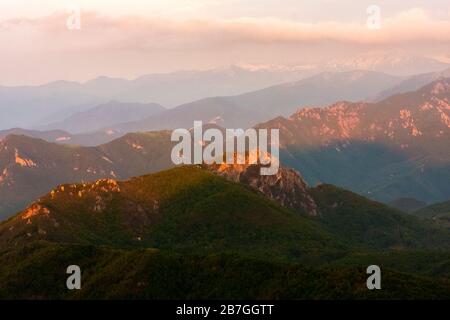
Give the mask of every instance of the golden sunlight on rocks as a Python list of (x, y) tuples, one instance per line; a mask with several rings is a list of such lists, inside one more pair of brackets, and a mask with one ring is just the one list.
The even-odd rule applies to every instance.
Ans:
[(26, 210), (22, 215), (22, 220), (26, 220), (32, 217), (39, 215), (49, 216), (50, 212), (49, 208), (43, 207), (39, 204), (34, 204)]
[(25, 159), (20, 157), (17, 149), (15, 149), (15, 163), (18, 164), (23, 167), (35, 167), (37, 166), (35, 162), (33, 160), (29, 159)]

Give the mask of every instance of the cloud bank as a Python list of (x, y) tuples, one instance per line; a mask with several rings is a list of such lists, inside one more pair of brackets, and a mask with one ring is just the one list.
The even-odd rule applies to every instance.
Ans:
[[(81, 30), (69, 30), (66, 26), (69, 13), (56, 13), (46, 17), (31, 19), (12, 19), (0, 22), (0, 50), (4, 57), (0, 62), (0, 66), (5, 70), (4, 76), (13, 82), (19, 78), (11, 68), (11, 64), (28, 69), (23, 71), (27, 81), (36, 82), (49, 80), (53, 77), (64, 77), (68, 79), (85, 79), (110, 70), (119, 76), (133, 75), (139, 72), (138, 68), (162, 68), (156, 71), (173, 70), (179, 68), (203, 68), (246, 60), (264, 63), (294, 62), (294, 51), (298, 60), (315, 58), (328, 59), (327, 54), (346, 55), (350, 52), (377, 49), (401, 49), (427, 51), (431, 55), (444, 54), (436, 51), (450, 48), (450, 16), (448, 12), (437, 20), (431, 18), (424, 9), (414, 8), (391, 17), (382, 18), (380, 30), (371, 30), (365, 25), (365, 21), (353, 22), (340, 22), (326, 21), (315, 23), (304, 23), (292, 20), (269, 18), (206, 19), (176, 20), (137, 16), (109, 17), (93, 12), (81, 12)], [(140, 70), (144, 73), (150, 70)]]

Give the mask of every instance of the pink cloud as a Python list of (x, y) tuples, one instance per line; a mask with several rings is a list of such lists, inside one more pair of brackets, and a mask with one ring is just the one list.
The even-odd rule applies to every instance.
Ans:
[[(67, 79), (83, 79), (102, 73), (119, 75), (137, 75), (140, 69), (161, 68), (165, 70), (172, 68), (193, 68), (229, 64), (237, 60), (263, 63), (284, 62), (295, 57), (302, 59), (301, 52), (292, 48), (305, 48), (309, 55), (325, 57), (345, 48), (386, 48), (411, 46), (419, 49), (450, 47), (450, 19), (433, 20), (423, 9), (412, 9), (395, 16), (382, 19), (381, 30), (370, 30), (365, 25), (365, 21), (350, 23), (329, 22), (309, 23), (271, 18), (172, 20), (152, 17), (126, 16), (113, 18), (93, 12), (82, 12), (81, 31), (71, 31), (66, 28), (67, 13), (58, 13), (38, 19), (14, 19), (0, 22), (0, 50), (3, 56), (0, 66), (6, 77), (17, 79), (24, 74), (29, 74), (30, 79), (36, 74), (42, 79), (62, 78)], [(32, 71), (38, 67), (42, 68), (40, 72)], [(18, 74), (21, 67), (27, 69)], [(66, 63), (67, 58), (73, 63)]]

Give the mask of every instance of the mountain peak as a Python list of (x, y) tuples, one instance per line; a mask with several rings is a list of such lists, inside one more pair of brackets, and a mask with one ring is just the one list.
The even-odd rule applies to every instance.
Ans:
[[(420, 136), (426, 140), (446, 137), (450, 125), (450, 78), (442, 78), (423, 87), (417, 91), (398, 94), (376, 103), (339, 101), (325, 108), (304, 108), (291, 115), (288, 121), (281, 119), (273, 119), (267, 127), (279, 127), (283, 131), (281, 145), (297, 144), (303, 141), (307, 143), (318, 143), (322, 145), (327, 145), (331, 142), (341, 141), (349, 139), (361, 141), (391, 143), (396, 143), (403, 149), (408, 149)], [(425, 143), (425, 148), (433, 144)]]
[[(293, 211), (284, 209), (260, 193), (254, 191), (240, 183), (234, 183), (196, 166), (183, 166), (176, 168), (119, 182), (111, 179), (104, 179), (89, 183), (67, 184), (58, 186), (2, 225), (0, 229), (0, 243), (5, 246), (26, 243), (36, 240), (58, 241), (66, 243), (90, 243), (129, 247), (130, 245), (163, 248), (178, 243), (188, 249), (194, 243), (201, 242), (201, 248), (224, 247), (231, 248), (242, 243), (263, 241), (264, 245), (274, 246), (277, 242), (269, 243), (264, 235), (269, 231), (285, 236), (287, 228), (297, 221), (308, 229), (304, 232), (314, 232), (317, 228), (314, 224), (307, 221), (305, 217)], [(291, 235), (295, 246), (301, 245), (301, 238), (310, 233), (295, 233)], [(279, 187), (287, 180), (277, 178)], [(176, 233), (166, 231), (176, 226)], [(189, 241), (185, 241), (188, 234), (194, 235)], [(299, 178), (293, 171), (282, 171), (294, 175)], [(272, 192), (277, 185), (272, 184)], [(210, 238), (205, 241), (206, 233)]]
[(261, 164), (214, 164), (212, 165), (203, 165), (204, 168), (229, 180), (247, 185), (259, 191), (269, 198), (274, 200), (283, 206), (291, 208), (305, 213), (311, 216), (318, 215), (317, 206), (315, 202), (308, 192), (309, 188), (305, 180), (301, 177), (300, 173), (290, 168), (280, 167), (276, 175), (260, 175)]

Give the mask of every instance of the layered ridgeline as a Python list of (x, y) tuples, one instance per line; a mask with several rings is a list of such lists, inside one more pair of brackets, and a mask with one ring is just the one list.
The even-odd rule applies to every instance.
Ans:
[(170, 141), (170, 132), (165, 131), (150, 133), (140, 133), (130, 134), (106, 144), (95, 147), (85, 147), (62, 145), (31, 138), (26, 136), (10, 135), (0, 141), (0, 220), (22, 209), (36, 198), (48, 192), (57, 185), (64, 183), (94, 181), (101, 178), (110, 178), (125, 179), (134, 176), (153, 172), (173, 166), (170, 157), (172, 145)]
[(368, 199), (344, 189), (325, 184), (312, 188), (308, 185), (300, 174), (291, 168), (281, 167), (276, 175), (266, 176), (260, 176), (260, 165), (229, 165), (224, 164), (220, 165), (202, 165), (203, 168), (228, 180), (246, 185), (279, 204), (311, 219), (346, 245), (378, 249), (387, 248), (422, 248), (427, 249), (448, 248), (450, 234), (429, 222), (423, 221), (380, 203)]
[[(166, 169), (174, 166), (171, 157), (172, 148), (177, 143), (171, 141), (171, 131), (157, 131), (159, 132), (131, 133), (105, 144), (94, 147), (86, 147), (52, 143), (22, 135), (10, 135), (0, 138), (0, 200), (0, 221), (23, 209), (36, 198), (48, 192), (57, 185), (64, 183), (87, 182), (103, 178), (125, 179)], [(202, 129), (215, 128), (224, 131), (220, 127), (209, 124)], [(12, 132), (23, 133), (19, 129)], [(59, 135), (58, 131), (54, 133)]]
[[(169, 108), (180, 109), (176, 112), (167, 114), (172, 115), (173, 121), (168, 117), (157, 117), (159, 121), (152, 121), (150, 117), (141, 123), (137, 123), (130, 131), (136, 131), (136, 126), (146, 126), (144, 130), (169, 129), (173, 126), (180, 127), (177, 123), (187, 116), (192, 116), (201, 107), (207, 116), (207, 110), (214, 110), (213, 119), (224, 112), (223, 107), (237, 107), (241, 115), (241, 119), (235, 114), (229, 114), (225, 119), (229, 121), (244, 123), (265, 121), (278, 115), (288, 114), (293, 111), (292, 107), (297, 107), (298, 97), (304, 96), (304, 103), (327, 104), (339, 99), (359, 100), (374, 95), (399, 83), (403, 78), (376, 72), (352, 71), (341, 73), (326, 73), (322, 75), (309, 77), (321, 71), (290, 68), (281, 69), (232, 66), (221, 70), (186, 71), (163, 74), (146, 75), (132, 80), (102, 77), (83, 83), (64, 81), (58, 81), (39, 86), (0, 87), (0, 129), (8, 129), (12, 127), (61, 129), (60, 125), (64, 124), (75, 129), (84, 129), (75, 119), (67, 116), (88, 110), (94, 106), (113, 100), (117, 100), (123, 103), (157, 103)], [(243, 113), (248, 114), (246, 106), (251, 107), (255, 115), (251, 118), (242, 118)], [(206, 100), (211, 107), (205, 108), (204, 97), (222, 97), (218, 99), (211, 98)], [(126, 116), (118, 122), (136, 121)], [(184, 107), (191, 108), (188, 113), (184, 113)], [(257, 115), (264, 118), (256, 118), (258, 109), (263, 111)], [(91, 129), (95, 122), (86, 127)], [(259, 104), (260, 108), (255, 108), (255, 104)], [(278, 105), (278, 110), (274, 109), (274, 105)], [(105, 124), (101, 120), (98, 125)], [(268, 90), (260, 90), (268, 87)]]
[(405, 212), (411, 213), (416, 211), (427, 206), (425, 202), (417, 200), (417, 199), (405, 197), (406, 198), (398, 198), (388, 203), (389, 205), (402, 211)]
[[(280, 128), (281, 150), (281, 159), (283, 163), (299, 170), (311, 185), (321, 182), (334, 184), (375, 199), (390, 203), (401, 198), (410, 198), (427, 203), (447, 200), (450, 196), (448, 185), (450, 174), (449, 164), (450, 150), (441, 146), (449, 146), (450, 116), (448, 79), (430, 84), (418, 91), (397, 95), (377, 103), (357, 103), (341, 102), (324, 109), (317, 108), (300, 110), (289, 118), (277, 118), (258, 127)], [(168, 168), (173, 165), (170, 157), (172, 145), (169, 130), (156, 133), (142, 133), (130, 134), (98, 147), (74, 147), (52, 144), (22, 136), (7, 136), (0, 143), (0, 195), (3, 200), (0, 204), (0, 215), (4, 217), (24, 208), (29, 202), (61, 183), (91, 181), (101, 178), (114, 178), (123, 179)], [(58, 131), (51, 134), (58, 136), (62, 133)]]
[(450, 229), (450, 200), (445, 202), (439, 203), (428, 206), (420, 209), (413, 212), (413, 214), (421, 218), (427, 219), (447, 228)]
[(118, 124), (107, 128), (122, 132), (144, 131), (180, 128), (190, 128), (193, 122), (201, 120), (205, 123), (211, 122), (227, 128), (249, 128), (260, 122), (268, 120), (278, 116), (287, 116), (299, 108), (311, 105), (322, 106), (341, 100), (359, 101), (373, 96), (379, 92), (398, 83), (402, 79), (387, 74), (368, 71), (350, 71), (348, 72), (325, 72), (299, 81), (280, 84), (259, 90), (233, 96), (213, 96), (183, 104), (167, 111), (141, 120)]
[(219, 70), (193, 71), (183, 71), (164, 74), (149, 74), (130, 80), (106, 77), (100, 77), (84, 83), (65, 81), (58, 81), (38, 86), (0, 87), (0, 130), (18, 126), (24, 128), (37, 127), (61, 121), (71, 114), (87, 110), (93, 106), (113, 100), (134, 103), (144, 103), (151, 102), (158, 103), (167, 107), (172, 107), (209, 96), (217, 96), (232, 95), (255, 90), (275, 84), (297, 80), (303, 78), (302, 72), (297, 72), (293, 70), (253, 70), (237, 66), (233, 66)]
[(23, 135), (53, 143), (74, 145), (87, 146), (97, 146), (101, 144), (104, 144), (123, 136), (124, 134), (120, 132), (112, 130), (107, 130), (84, 133), (77, 134), (73, 134), (63, 130), (32, 130), (17, 128), (11, 128), (13, 129), (0, 130), (0, 140), (4, 139), (9, 135)]
[(378, 100), (382, 100), (396, 94), (404, 93), (417, 90), (426, 85), (434, 81), (436, 81), (442, 78), (450, 77), (450, 67), (442, 71), (424, 73), (415, 75), (408, 77), (396, 85), (378, 94), (375, 99)]
[[(450, 283), (440, 277), (450, 275), (449, 263), (450, 233), (408, 215), (340, 189), (326, 185), (310, 190), (298, 174), (283, 168), (278, 179), (255, 181), (254, 167), (220, 170), (216, 167), (204, 168), (194, 166), (177, 168), (120, 182), (110, 179), (88, 184), (66, 184), (58, 187), (0, 226), (0, 296), (11, 298), (274, 298), (329, 298), (333, 299), (356, 298), (444, 298), (450, 293)], [(65, 269), (72, 264), (78, 264), (83, 270), (82, 290), (69, 292), (65, 287)], [(372, 263), (383, 267), (383, 290), (367, 291), (365, 268)], [(297, 202), (275, 197), (287, 185), (296, 185)], [(429, 248), (441, 248), (438, 253)]]
[(288, 118), (277, 118), (257, 127), (280, 129), (281, 157), (282, 162), (301, 171), (310, 184), (324, 182), (342, 186), (372, 198), (387, 202), (404, 197), (412, 198), (429, 203), (447, 200), (450, 196), (449, 182), (450, 178), (450, 129), (450, 78), (436, 81), (416, 91), (396, 95), (376, 103), (364, 103), (338, 102), (326, 108), (314, 108), (302, 109)]
[(150, 103), (146, 104), (134, 103), (124, 103), (116, 101), (110, 101), (110, 102), (98, 105), (90, 109), (79, 112), (75, 112), (63, 120), (51, 124), (38, 126), (40, 130), (34, 130), (18, 128), (13, 128), (5, 130), (0, 130), (0, 140), (11, 134), (22, 135), (26, 135), (35, 138), (42, 139), (49, 142), (53, 142), (61, 144), (67, 144), (89, 146), (95, 146), (109, 142), (124, 135), (125, 134), (112, 130), (100, 130), (100, 129), (120, 122), (129, 121), (135, 121), (139, 119), (155, 115), (165, 110), (161, 105)]
[(142, 103), (125, 103), (117, 101), (110, 101), (107, 103), (101, 104), (84, 111), (75, 113), (60, 121), (47, 125), (41, 126), (41, 129), (61, 128), (72, 133), (77, 134), (95, 132), (102, 128), (114, 125), (121, 122), (136, 121), (140, 119), (148, 117), (164, 112), (166, 109), (159, 104), (151, 103), (144, 104)]
[[(366, 71), (326, 72), (299, 81), (286, 83), (234, 96), (215, 95), (213, 91), (206, 91), (209, 97), (182, 104), (170, 110), (164, 110), (160, 105), (149, 103), (143, 104), (112, 101), (91, 107), (87, 106), (62, 110), (33, 126), (42, 130), (42, 132), (22, 129), (8, 130), (0, 130), (0, 137), (13, 133), (21, 133), (53, 142), (91, 146), (109, 142), (129, 132), (179, 128), (180, 127), (190, 127), (195, 120), (201, 120), (205, 123), (211, 122), (228, 127), (248, 127), (257, 123), (271, 119), (277, 116), (288, 116), (299, 108), (307, 106), (326, 106), (336, 101), (343, 100), (355, 101), (362, 100), (379, 100), (398, 93), (416, 90), (423, 86), (449, 74), (450, 70), (441, 72), (422, 74), (405, 78), (392, 76), (381, 73)], [(123, 93), (121, 86), (123, 82), (111, 79), (98, 79), (102, 91), (109, 94)], [(114, 99), (129, 100), (126, 95)], [(172, 89), (168, 92), (176, 91), (178, 96), (181, 91)], [(113, 90), (107, 90), (108, 86), (112, 86)], [(133, 102), (138, 97), (134, 94)], [(144, 101), (159, 101), (150, 99)], [(137, 86), (141, 90), (145, 87)], [(15, 123), (10, 121), (10, 126)]]

